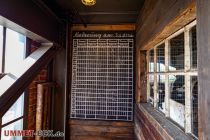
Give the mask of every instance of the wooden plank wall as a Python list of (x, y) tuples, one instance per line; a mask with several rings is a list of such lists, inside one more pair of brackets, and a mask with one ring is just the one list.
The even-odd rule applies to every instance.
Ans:
[(72, 140), (133, 140), (134, 138), (134, 128), (133, 123), (129, 122), (125, 122), (107, 121), (99, 121), (95, 120), (91, 121), (83, 120), (69, 120), (69, 123), (71, 131), (70, 135), (71, 139)]
[(209, 110), (210, 104), (210, 92), (209, 94), (210, 88), (210, 64), (209, 60), (210, 56), (210, 1), (208, 0), (197, 0), (197, 37), (198, 45), (197, 43), (198, 53), (198, 83), (199, 97), (198, 103), (199, 111), (199, 139), (202, 140), (209, 140), (210, 138), (210, 108)]
[(160, 134), (156, 128), (155, 129), (154, 124), (152, 124), (141, 110), (136, 106), (135, 109), (135, 135), (137, 140), (162, 140), (164, 139)]
[[(134, 140), (134, 127), (133, 122), (112, 121), (107, 121), (89, 120), (85, 120), (69, 119), (69, 129), (70, 133), (69, 136), (71, 140)], [(135, 29), (135, 25), (133, 24), (129, 24), (131, 25), (89, 25), (85, 27), (81, 25), (75, 25), (72, 27), (72, 31), (76, 30), (77, 31), (91, 31), (89, 30), (96, 31), (134, 31)]]
[(146, 102), (147, 102), (147, 67), (146, 52), (145, 50), (139, 51), (141, 50), (137, 50), (136, 53), (136, 68), (135, 66), (136, 70), (136, 74), (135, 91), (136, 91), (135, 96), (135, 103)]

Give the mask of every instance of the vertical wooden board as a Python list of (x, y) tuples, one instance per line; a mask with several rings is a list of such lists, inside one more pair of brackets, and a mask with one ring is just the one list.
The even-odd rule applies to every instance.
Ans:
[(198, 92), (199, 94), (198, 99), (199, 123), (199, 139), (204, 140), (210, 139), (210, 132), (209, 134), (210, 128), (210, 109), (209, 111), (210, 103), (210, 93), (209, 95), (210, 87), (210, 65), (209, 61), (210, 51), (210, 25), (209, 27), (210, 21), (210, 1), (208, 0), (197, 0), (197, 34), (198, 62)]
[(139, 63), (140, 67), (140, 86), (139, 84), (140, 92), (140, 102), (147, 102), (147, 62), (146, 55), (146, 51), (140, 51), (140, 65)]
[[(39, 84), (36, 86), (38, 86), (37, 91), (37, 101), (36, 116), (36, 131), (42, 130), (43, 126), (43, 123), (44, 119), (43, 121), (44, 113), (44, 89), (43, 85)], [(35, 139), (37, 140), (41, 140), (41, 137), (39, 136), (35, 136)]]
[(135, 91), (135, 102), (138, 103), (140, 102), (140, 52), (138, 49), (136, 52), (136, 68), (135, 66), (136, 70), (136, 76)]
[(69, 120), (69, 123), (71, 131), (70, 136), (72, 140), (85, 139), (93, 139), (101, 140), (99, 139), (106, 140), (123, 140), (125, 139), (130, 140), (134, 139), (134, 131), (133, 129), (134, 127), (132, 122), (125, 122), (107, 121), (100, 121), (82, 120)]

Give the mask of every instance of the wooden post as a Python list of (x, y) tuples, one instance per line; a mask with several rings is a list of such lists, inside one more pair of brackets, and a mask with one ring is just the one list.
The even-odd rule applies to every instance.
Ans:
[[(55, 86), (55, 84), (53, 83), (41, 83), (37, 85), (37, 100), (36, 117), (36, 131), (43, 130), (49, 130), (50, 128), (50, 117), (51, 97), (51, 87)], [(35, 139), (38, 140), (48, 140), (47, 136), (46, 138), (44, 138), (39, 136), (35, 136)]]
[[(170, 104), (169, 99), (170, 101), (170, 96), (169, 81), (169, 76), (170, 75), (166, 74), (165, 79), (165, 113), (166, 117), (169, 117), (170, 116), (169, 112), (170, 114)], [(168, 72), (169, 70), (169, 48), (170, 44), (168, 38), (165, 42), (165, 72)]]
[[(44, 91), (45, 93), (44, 88), (41, 84), (38, 84), (37, 87), (38, 87), (37, 90), (37, 101), (36, 116), (36, 131), (38, 131), (42, 130), (43, 114), (44, 110), (43, 112), (43, 105), (44, 99), (43, 101)], [(35, 136), (35, 139), (37, 140), (41, 140), (41, 137), (39, 136)]]
[[(192, 101), (191, 96), (190, 83), (191, 85), (190, 80), (190, 75), (185, 75), (185, 132), (190, 134), (192, 125), (191, 120), (191, 111)], [(188, 72), (190, 69), (190, 63), (191, 65), (190, 56), (190, 50), (191, 38), (189, 28), (186, 27), (185, 30), (184, 34), (185, 40), (184, 38), (185, 42), (185, 49), (184, 47), (185, 51), (184, 50), (185, 54), (184, 59), (185, 61), (185, 72)]]
[(158, 87), (157, 82), (157, 49), (155, 46), (154, 51), (154, 64), (153, 62), (154, 66), (154, 96), (153, 105), (155, 109), (157, 106), (158, 98), (157, 100), (158, 96), (157, 93), (158, 95), (157, 90)]
[(199, 139), (202, 140), (206, 140), (210, 139), (210, 108), (209, 110), (210, 104), (210, 59), (209, 61), (210, 55), (210, 5), (210, 1), (208, 0), (197, 0), (197, 33), (198, 63), (198, 100), (199, 120)]
[(148, 98), (149, 100), (149, 95), (147, 93), (147, 55), (146, 51), (140, 51), (140, 57), (139, 55), (140, 59), (139, 57), (140, 61), (139, 67), (140, 71), (139, 69), (140, 73), (139, 82), (140, 82), (138, 86), (139, 86), (140, 102), (147, 102)]
[(137, 50), (136, 53), (136, 82), (137, 80), (135, 88), (136, 93), (135, 94), (135, 102), (138, 103), (140, 102), (140, 50)]

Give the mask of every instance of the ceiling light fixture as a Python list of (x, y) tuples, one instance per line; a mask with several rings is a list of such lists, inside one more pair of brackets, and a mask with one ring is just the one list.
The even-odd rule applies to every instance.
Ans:
[(81, 0), (84, 5), (88, 6), (92, 6), (96, 4), (96, 0)]

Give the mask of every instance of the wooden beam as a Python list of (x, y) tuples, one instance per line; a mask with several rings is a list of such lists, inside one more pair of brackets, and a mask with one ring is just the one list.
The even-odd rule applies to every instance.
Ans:
[(147, 96), (144, 95), (147, 95), (147, 85), (146, 87), (147, 83), (147, 64), (146, 55), (146, 51), (140, 51), (140, 102), (147, 102)]
[(137, 25), (136, 43), (136, 47), (140, 47), (142, 49), (146, 50), (152, 47), (153, 47), (164, 39), (178, 30), (188, 23), (195, 19), (196, 17), (196, 10), (195, 1), (193, 0), (184, 0), (180, 1), (174, 0), (166, 0), (168, 1), (163, 0), (152, 2), (154, 0), (148, 0), (148, 2), (146, 2), (144, 7), (150, 7), (145, 10), (141, 11), (143, 12), (139, 17)]
[[(42, 36), (44, 38), (53, 42), (59, 43), (59, 38), (60, 26), (61, 26), (58, 20), (50, 14), (49, 13), (46, 9), (42, 8), (35, 3), (31, 0), (20, 0), (16, 1), (12, 0), (7, 0), (5, 1), (0, 1), (0, 23), (5, 26), (21, 33), (22, 33), (27, 36), (29, 31), (33, 32), (34, 34)], [(17, 27), (20, 26), (21, 28)]]
[(136, 60), (137, 58), (135, 65), (136, 63), (136, 68), (135, 73), (136, 71), (136, 76), (135, 91), (135, 103), (140, 103), (140, 52), (138, 49), (136, 52)]
[(52, 47), (52, 43), (51, 45), (46, 45), (41, 47), (24, 60), (23, 63), (20, 64), (19, 67), (15, 69), (10, 73), (2, 78), (0, 81), (0, 116), (1, 118), (4, 114), (12, 105), (18, 98), (27, 87), (33, 80), (42, 68), (48, 64), (56, 54), (56, 50)]
[(209, 59), (210, 53), (210, 25), (209, 27), (210, 19), (210, 1), (208, 0), (197, 0), (197, 38), (198, 58), (198, 97), (199, 125), (199, 139), (201, 140), (205, 140), (210, 139), (210, 108), (209, 110), (210, 104), (210, 73), (210, 63)]
[(83, 31), (100, 31), (98, 30), (102, 31), (106, 30), (108, 31), (112, 30), (117, 31), (123, 30), (124, 31), (128, 30), (129, 31), (134, 31), (135, 29), (135, 24), (127, 24), (123, 25), (89, 25), (86, 27), (85, 27), (82, 25), (73, 25), (72, 30), (73, 32), (74, 30), (78, 31), (76, 30), (80, 31), (78, 30)]
[[(170, 98), (170, 94), (169, 83), (169, 76), (167, 73), (165, 76), (165, 113), (166, 117), (169, 117), (170, 115), (170, 101), (169, 103)], [(165, 71), (168, 72), (169, 72), (169, 55), (170, 43), (168, 39), (166, 39), (165, 43), (164, 41), (165, 45), (165, 69), (166, 67)]]
[(121, 121), (115, 122), (117, 121), (103, 121), (97, 120), (99, 121), (93, 120), (69, 120), (69, 124), (71, 128), (71, 131), (70, 136), (72, 140), (82, 140), (80, 139), (87, 140), (133, 140), (134, 138), (134, 132), (133, 127), (134, 127), (132, 122), (125, 122)]

